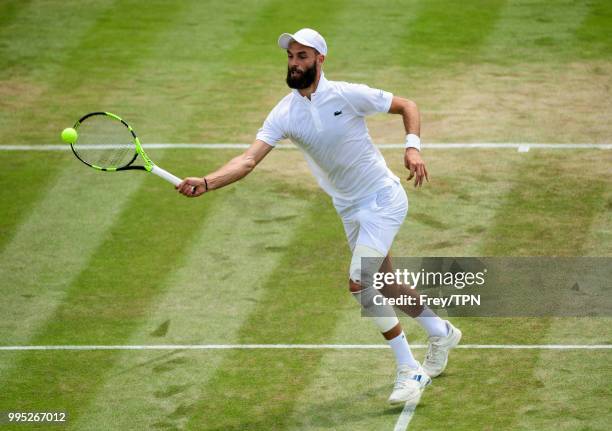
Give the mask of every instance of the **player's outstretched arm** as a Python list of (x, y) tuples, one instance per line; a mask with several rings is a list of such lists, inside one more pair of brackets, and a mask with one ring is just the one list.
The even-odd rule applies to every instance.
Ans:
[(260, 140), (256, 140), (243, 154), (234, 158), (217, 170), (202, 177), (188, 177), (175, 187), (180, 193), (188, 197), (197, 197), (209, 191), (223, 187), (241, 179), (248, 175), (267, 154), (272, 150), (272, 146)]
[(411, 143), (416, 140), (417, 147), (412, 146), (405, 149), (404, 158), (405, 167), (411, 172), (408, 178), (409, 182), (414, 176), (414, 187), (422, 186), (424, 180), (429, 181), (428, 172), (420, 154), (420, 138), (420, 116), (417, 105), (413, 101), (399, 97), (394, 96), (388, 113), (398, 114), (402, 115), (406, 134), (409, 145), (416, 145)]

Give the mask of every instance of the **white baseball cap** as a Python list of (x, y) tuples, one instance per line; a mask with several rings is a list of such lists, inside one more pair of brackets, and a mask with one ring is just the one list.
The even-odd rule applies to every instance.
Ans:
[(294, 34), (286, 33), (281, 34), (278, 40), (279, 47), (283, 49), (288, 49), (291, 42), (295, 41), (303, 45), (316, 49), (320, 54), (327, 55), (327, 46), (324, 38), (315, 30), (307, 28), (302, 28)]

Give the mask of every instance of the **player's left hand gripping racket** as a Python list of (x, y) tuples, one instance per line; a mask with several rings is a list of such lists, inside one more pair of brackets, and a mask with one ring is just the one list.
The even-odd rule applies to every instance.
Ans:
[[(182, 180), (154, 164), (144, 151), (138, 137), (130, 125), (118, 116), (107, 112), (95, 112), (85, 115), (77, 121), (73, 127), (74, 131), (67, 128), (61, 136), (70, 143), (73, 153), (80, 161), (93, 168), (103, 171), (144, 170), (152, 173), (175, 185), (179, 184)], [(144, 165), (133, 165), (139, 155), (144, 160)]]

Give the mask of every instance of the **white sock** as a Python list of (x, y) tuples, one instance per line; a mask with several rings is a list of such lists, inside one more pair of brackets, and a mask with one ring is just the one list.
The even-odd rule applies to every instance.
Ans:
[(445, 321), (435, 314), (429, 307), (425, 306), (421, 314), (417, 317), (415, 319), (427, 332), (429, 336), (443, 337), (448, 335), (448, 328)]
[(402, 333), (396, 337), (390, 340), (388, 340), (389, 344), (393, 351), (396, 358), (397, 364), (399, 366), (403, 365), (407, 365), (413, 368), (418, 368), (419, 364), (414, 358), (412, 354), (403, 330)]

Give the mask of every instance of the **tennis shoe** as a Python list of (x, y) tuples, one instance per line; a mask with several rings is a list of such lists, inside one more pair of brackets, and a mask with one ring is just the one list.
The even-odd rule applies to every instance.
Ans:
[(393, 390), (388, 400), (389, 403), (393, 405), (402, 404), (416, 406), (419, 402), (425, 387), (431, 383), (431, 379), (425, 372), (419, 363), (418, 368), (413, 368), (407, 365), (400, 365), (397, 370), (397, 375)]
[(458, 345), (462, 336), (461, 331), (455, 327), (449, 322), (445, 320), (448, 330), (448, 335), (443, 337), (429, 337), (428, 342), (428, 347), (425, 359), (423, 363), (423, 368), (429, 377), (433, 378), (441, 374), (447, 366), (449, 351)]

